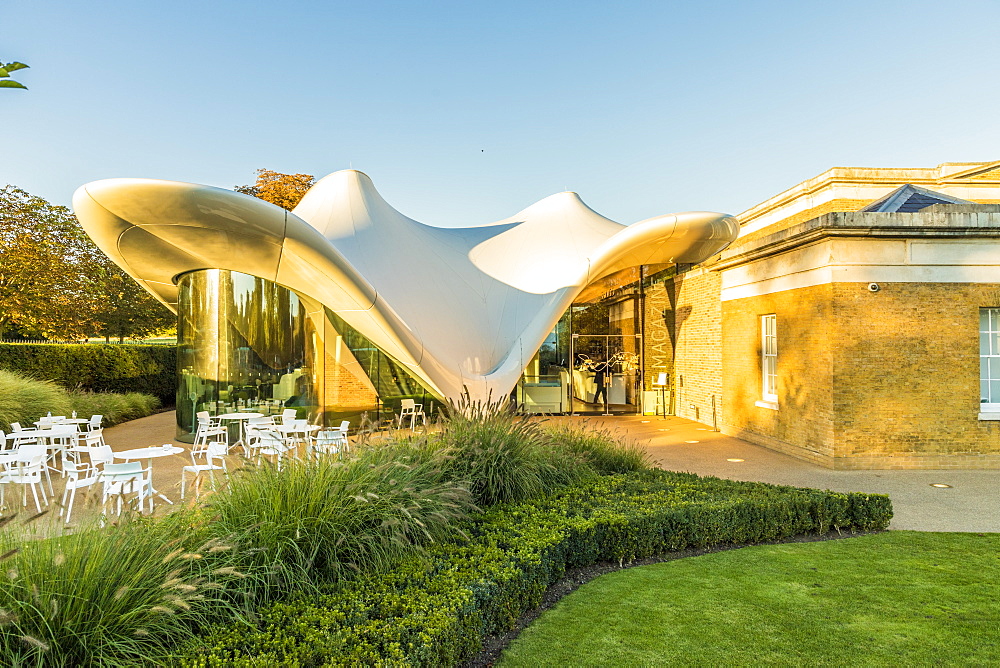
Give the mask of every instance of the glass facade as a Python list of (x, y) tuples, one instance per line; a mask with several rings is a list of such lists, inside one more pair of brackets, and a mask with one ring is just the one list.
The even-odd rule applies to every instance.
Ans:
[(416, 380), (332, 312), (294, 292), (264, 279), (234, 271), (211, 269), (184, 274), (178, 282), (178, 365), (177, 416), (179, 440), (192, 440), (198, 411), (208, 411), (211, 415), (238, 412), (277, 414), (288, 408), (294, 408), (298, 417), (329, 426), (347, 418), (356, 426), (364, 415), (376, 422), (389, 418), (404, 396), (424, 400), (424, 410), (430, 413), (433, 398)]
[(517, 388), (515, 398), (524, 411), (536, 413), (612, 414), (634, 414), (643, 410), (644, 393), (643, 342), (644, 317), (643, 302), (643, 283), (639, 269), (628, 269), (601, 280), (587, 287), (565, 313), (528, 366)]

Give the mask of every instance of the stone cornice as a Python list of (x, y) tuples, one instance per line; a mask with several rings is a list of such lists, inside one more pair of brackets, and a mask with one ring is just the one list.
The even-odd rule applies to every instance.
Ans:
[(719, 259), (711, 264), (711, 270), (720, 271), (791, 250), (830, 237), (893, 238), (989, 238), (1000, 239), (1000, 205), (983, 205), (961, 206), (958, 212), (952, 204), (947, 212), (937, 205), (916, 213), (840, 212), (829, 213), (741, 245), (737, 242), (723, 253)]
[(1000, 161), (975, 163), (944, 163), (933, 168), (879, 168), (833, 167), (814, 177), (804, 181), (740, 213), (736, 217), (743, 226), (772, 212), (780, 209), (799, 199), (810, 197), (823, 190), (838, 186), (895, 187), (907, 183), (923, 187), (960, 184), (972, 187), (990, 187), (1000, 184), (1000, 179), (981, 181), (965, 181), (971, 176), (1000, 167)]

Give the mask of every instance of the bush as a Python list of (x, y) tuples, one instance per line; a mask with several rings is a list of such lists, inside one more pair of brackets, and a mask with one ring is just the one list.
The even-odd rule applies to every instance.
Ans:
[(468, 527), (470, 541), (438, 544), (428, 549), (430, 561), (409, 560), (389, 572), (338, 584), (319, 597), (300, 596), (264, 609), (255, 625), (215, 627), (175, 657), (175, 663), (184, 666), (337, 665), (452, 665), (478, 652), (483, 636), (511, 628), (521, 612), (537, 605), (547, 587), (560, 579), (567, 568), (645, 557), (686, 548), (746, 544), (832, 530), (871, 531), (885, 529), (892, 515), (889, 499), (884, 495), (845, 494), (724, 480), (651, 470), (601, 478), (533, 503), (499, 506), (477, 517)]
[(418, 551), (425, 544), (455, 536), (456, 526), (473, 506), (467, 489), (446, 479), (443, 450), (407, 448), (405, 444), (394, 444), (391, 448), (366, 451), (344, 462), (322, 457), (319, 461), (286, 461), (280, 470), (270, 465), (250, 466), (232, 476), (226, 491), (211, 498), (210, 507), (216, 517), (210, 528), (217, 535), (238, 545), (241, 569), (259, 575), (255, 582), (256, 594), (266, 598), (273, 591), (306, 587), (325, 581), (337, 580), (355, 572), (377, 572)]
[(219, 609), (229, 605), (216, 595), (225, 582), (238, 576), (230, 568), (216, 566), (210, 557), (226, 547), (216, 543), (193, 544), (180, 515), (159, 521), (127, 516), (111, 530), (92, 527), (58, 539), (38, 540), (22, 531), (8, 531), (2, 536), (5, 577), (0, 592), (0, 661), (3, 665), (122, 665), (161, 655), (181, 638), (192, 636), (197, 627), (208, 622), (205, 612), (211, 608), (214, 622), (219, 619)]
[(2, 343), (0, 347), (0, 368), (33, 378), (52, 381), (67, 389), (80, 389), (95, 392), (112, 392), (116, 393), (137, 392), (154, 395), (165, 405), (174, 405), (176, 392), (176, 346), (170, 345), (63, 344), (18, 344)]

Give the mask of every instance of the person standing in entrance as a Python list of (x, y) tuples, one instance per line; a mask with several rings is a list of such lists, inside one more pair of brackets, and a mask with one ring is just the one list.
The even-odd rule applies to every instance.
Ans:
[(608, 400), (606, 384), (607, 364), (602, 362), (595, 365), (595, 377), (594, 377), (596, 389), (594, 397), (594, 403), (602, 403), (602, 400), (598, 398), (603, 396), (603, 403), (607, 403)]

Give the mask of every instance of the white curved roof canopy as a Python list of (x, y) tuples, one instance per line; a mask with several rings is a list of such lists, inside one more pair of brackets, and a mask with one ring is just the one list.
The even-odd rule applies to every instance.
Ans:
[(553, 194), (508, 219), (486, 226), (450, 229), (427, 226), (404, 216), (383, 200), (365, 173), (347, 169), (320, 179), (291, 213), (256, 198), (209, 186), (145, 179), (111, 179), (90, 183), (77, 190), (72, 201), (79, 220), (101, 249), (158, 299), (176, 311), (177, 276), (188, 271), (217, 268), (257, 275), (316, 300), (331, 309), (443, 397), (456, 398), (467, 388), (473, 399), (505, 396), (569, 304), (591, 282), (628, 267), (648, 264), (701, 262), (733, 242), (739, 230), (736, 220), (720, 213), (688, 212), (655, 217), (627, 227), (603, 217), (586, 206), (575, 193)]

